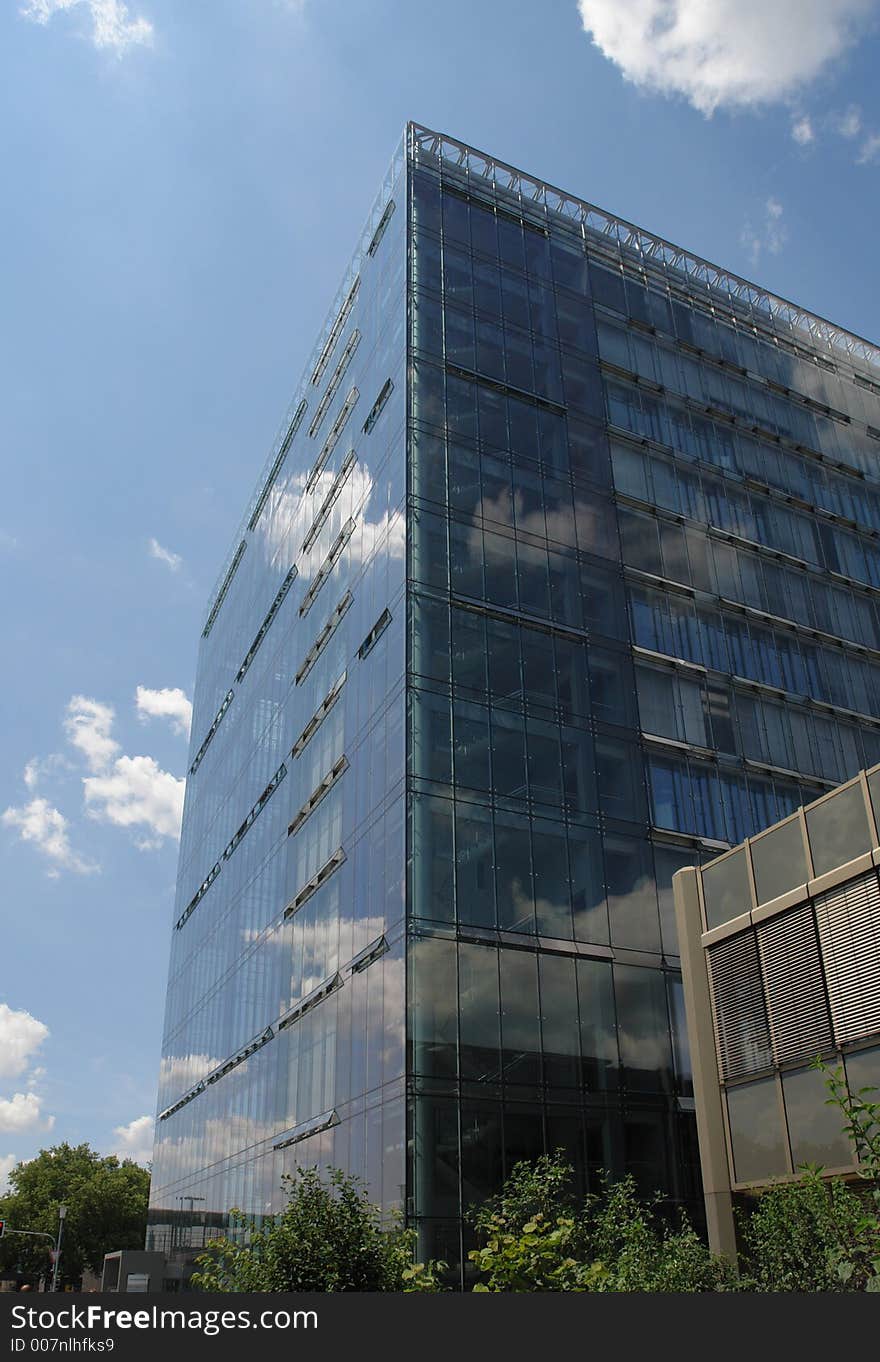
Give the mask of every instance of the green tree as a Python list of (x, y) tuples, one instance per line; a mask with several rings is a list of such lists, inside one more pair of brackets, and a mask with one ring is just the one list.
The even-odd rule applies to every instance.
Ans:
[(397, 1228), (383, 1229), (379, 1210), (370, 1201), (362, 1182), (338, 1169), (328, 1168), (326, 1179), (317, 1168), (300, 1168), (284, 1178), (288, 1202), (283, 1212), (258, 1226), (254, 1220), (233, 1210), (233, 1221), (239, 1226), (240, 1240), (217, 1239), (197, 1261), (201, 1270), (191, 1279), (196, 1289), (218, 1292), (246, 1292), (429, 1291), (439, 1289), (434, 1265), (413, 1265), (413, 1232)]
[[(105, 1252), (123, 1248), (143, 1248), (145, 1236), (150, 1174), (132, 1161), (102, 1156), (85, 1144), (74, 1146), (64, 1143), (40, 1152), (33, 1160), (16, 1165), (9, 1175), (10, 1191), (0, 1199), (0, 1216), (11, 1230), (41, 1231), (55, 1237), (58, 1227), (58, 1207), (66, 1205), (60, 1281), (77, 1285), (85, 1267), (100, 1272)], [(0, 1240), (0, 1265), (10, 1271), (20, 1266), (27, 1276), (41, 1276), (50, 1272), (47, 1240), (10, 1234)]]

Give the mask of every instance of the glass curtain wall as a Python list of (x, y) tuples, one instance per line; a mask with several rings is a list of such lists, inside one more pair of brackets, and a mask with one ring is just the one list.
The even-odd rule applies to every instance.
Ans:
[(220, 575), (201, 637), (171, 956), (150, 1219), (150, 1246), (185, 1251), (225, 1228), (231, 1206), (266, 1215), (282, 1206), (281, 1175), (297, 1164), (336, 1164), (366, 1178), (373, 1199), (420, 1227), (422, 1254), (466, 1262), (469, 1209), (496, 1190), (517, 1160), (564, 1148), (583, 1188), (629, 1169), (643, 1188), (701, 1215), (691, 1083), (671, 894), (672, 874), (773, 823), (880, 757), (880, 367), (871, 346), (461, 144), (409, 125)]
[(671, 874), (776, 820), (880, 755), (880, 559), (872, 529), (880, 523), (880, 371), (837, 352), (833, 359), (755, 289), (753, 306), (653, 242), (651, 258), (618, 223), (614, 235), (591, 227), (591, 210), (431, 132), (412, 130), (410, 247), (409, 928), (410, 1212), (422, 1231), (422, 1251), (459, 1262), (467, 1255), (469, 1208), (496, 1190), (516, 1160), (563, 1147), (584, 1187), (595, 1187), (600, 1170), (633, 1172), (645, 1192), (659, 1190), (700, 1217), (692, 1095), (671, 901)]
[(410, 777), (410, 1019), (412, 1210), (423, 1233), (423, 1251), (459, 1263), (468, 1245), (467, 1210), (495, 1190), (516, 1161), (562, 1147), (576, 1166), (581, 1187), (595, 1184), (601, 1170), (632, 1169), (647, 1192), (657, 1187), (684, 1201), (696, 1192), (687, 1106), (691, 1092), (678, 975), (666, 966), (657, 882), (688, 856), (652, 847), (603, 387), (584, 245), (447, 166), (417, 159), (412, 172), (411, 306)]
[(388, 1210), (402, 1205), (405, 1189), (405, 603), (406, 179), (401, 146), (281, 431), (218, 587), (201, 640), (172, 944), (148, 1236), (150, 1247), (185, 1252), (225, 1229), (232, 1206), (261, 1216), (283, 1207), (282, 1175), (298, 1164), (334, 1164), (364, 1177), (374, 1200)]

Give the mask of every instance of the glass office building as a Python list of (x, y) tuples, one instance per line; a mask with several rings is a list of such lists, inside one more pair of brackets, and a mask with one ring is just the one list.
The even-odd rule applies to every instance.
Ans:
[(585, 1187), (622, 1170), (700, 1213), (698, 1161), (671, 889), (672, 874), (771, 824), (880, 757), (880, 353), (868, 343), (572, 196), (437, 133), (409, 124), (222, 572), (201, 639), (167, 1005), (149, 1242), (184, 1247), (236, 1206), (261, 1215), (281, 1206), (280, 1175), (298, 1163), (332, 1163), (364, 1176), (376, 1201), (420, 1226), (423, 1253), (459, 1262), (468, 1242), (467, 1210), (495, 1189), (516, 1160), (564, 1147)]

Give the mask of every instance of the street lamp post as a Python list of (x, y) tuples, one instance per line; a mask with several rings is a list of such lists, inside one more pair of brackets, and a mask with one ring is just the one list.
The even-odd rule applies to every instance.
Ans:
[(51, 1291), (56, 1293), (59, 1271), (64, 1221), (66, 1214), (66, 1206), (62, 1204), (58, 1209), (58, 1216), (59, 1220), (57, 1236), (55, 1247), (53, 1271)]

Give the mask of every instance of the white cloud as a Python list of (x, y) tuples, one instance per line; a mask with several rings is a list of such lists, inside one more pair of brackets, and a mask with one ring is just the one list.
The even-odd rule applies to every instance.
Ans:
[[(138, 839), (139, 849), (152, 849), (166, 837), (179, 838), (185, 781), (162, 769), (152, 757), (119, 755), (120, 745), (110, 734), (116, 714), (111, 705), (83, 696), (74, 696), (69, 703), (65, 725), (70, 742), (83, 754), (93, 774), (82, 779), (87, 814), (93, 819), (125, 827), (145, 828), (152, 837)], [(184, 718), (181, 706), (172, 701), (170, 707), (179, 723)], [(144, 692), (152, 696), (173, 695), (177, 692)]]
[(162, 546), (155, 538), (151, 537), (148, 542), (150, 556), (162, 562), (168, 566), (172, 572), (177, 572), (180, 568), (183, 561), (181, 556)]
[(858, 106), (853, 105), (835, 119), (834, 125), (838, 133), (842, 136), (849, 139), (857, 137), (862, 129), (862, 121), (861, 112)]
[(220, 1058), (206, 1054), (188, 1054), (183, 1056), (166, 1056), (161, 1059), (159, 1081), (159, 1103), (164, 1106), (174, 1100), (185, 1092), (220, 1063)]
[(32, 758), (26, 765), (23, 772), (23, 779), (27, 788), (33, 791), (44, 776), (51, 776), (57, 772), (71, 769), (71, 763), (61, 754), (54, 753), (45, 758)]
[[(375, 482), (368, 465), (356, 463), (347, 481), (346, 496), (338, 501), (323, 533), (299, 561), (300, 580), (309, 581), (317, 574), (326, 556), (328, 548), (351, 512), (356, 522), (356, 529), (345, 551), (355, 563), (366, 561), (383, 538), (388, 537), (388, 552), (394, 559), (405, 555), (405, 519), (384, 511), (374, 520), (368, 519)], [(275, 503), (267, 531), (269, 544), (273, 550), (284, 548), (295, 557), (295, 545), (306, 533), (334, 480), (336, 474), (331, 468), (320, 475), (310, 493), (303, 495), (306, 481), (305, 473), (292, 479)]]
[(64, 725), (69, 741), (84, 755), (91, 770), (97, 772), (105, 770), (120, 749), (118, 743), (110, 735), (116, 713), (111, 706), (78, 694), (70, 700)]
[(787, 229), (783, 221), (783, 206), (778, 200), (771, 196), (764, 205), (764, 219), (759, 228), (755, 229), (750, 222), (746, 223), (740, 235), (741, 244), (747, 249), (752, 265), (757, 265), (763, 253), (777, 254), (781, 251), (788, 237)]
[(87, 811), (90, 817), (124, 827), (144, 826), (158, 837), (179, 838), (182, 815), (185, 781), (160, 768), (153, 758), (145, 756), (122, 756), (114, 762), (112, 769), (103, 774), (83, 778), (83, 785)]
[(786, 100), (817, 77), (824, 68), (850, 46), (876, 9), (875, 0), (740, 0), (578, 0), (583, 26), (603, 55), (618, 66), (625, 78), (638, 86), (661, 93), (683, 95), (698, 110), (708, 116), (721, 107), (753, 107)]
[(857, 160), (859, 164), (870, 164), (880, 159), (880, 134), (876, 133), (871, 133), (865, 140), (861, 146)]
[(12, 1010), (6, 1003), (0, 1003), (0, 1078), (16, 1078), (27, 1069), (34, 1055), (49, 1035), (48, 1027), (25, 1010)]
[(181, 688), (167, 688), (154, 690), (138, 685), (136, 693), (136, 709), (143, 721), (150, 717), (168, 718), (175, 732), (184, 737), (189, 737), (193, 706)]
[(37, 797), (25, 806), (7, 808), (0, 817), (0, 821), (6, 826), (17, 830), (22, 841), (30, 842), (53, 863), (48, 875), (53, 878), (58, 878), (60, 867), (82, 874), (95, 873), (99, 867), (84, 860), (71, 847), (68, 835), (68, 820), (44, 798)]
[(792, 138), (798, 145), (805, 146), (811, 144), (815, 139), (815, 135), (810, 118), (806, 115), (794, 120), (792, 127)]
[(0, 1156), (0, 1196), (5, 1195), (9, 1188), (8, 1178), (12, 1170), (19, 1161), (14, 1154)]
[(141, 1165), (152, 1161), (154, 1134), (154, 1117), (147, 1115), (135, 1119), (129, 1123), (115, 1128), (113, 1132), (119, 1142), (118, 1147), (112, 1151), (120, 1160), (129, 1159)]
[(15, 536), (4, 530), (0, 529), (0, 551), (5, 552), (11, 552), (15, 550), (18, 542)]
[(131, 47), (151, 44), (153, 36), (153, 27), (150, 21), (143, 17), (132, 17), (127, 5), (121, 0), (26, 0), (21, 12), (24, 17), (45, 26), (56, 13), (68, 11), (85, 4), (91, 23), (91, 41), (96, 48), (109, 50), (120, 56)]
[(18, 1133), (36, 1129), (49, 1130), (54, 1124), (54, 1117), (44, 1117), (41, 1108), (41, 1100), (34, 1092), (26, 1093), (15, 1093), (11, 1099), (0, 1099), (0, 1132), (7, 1133), (14, 1132)]

